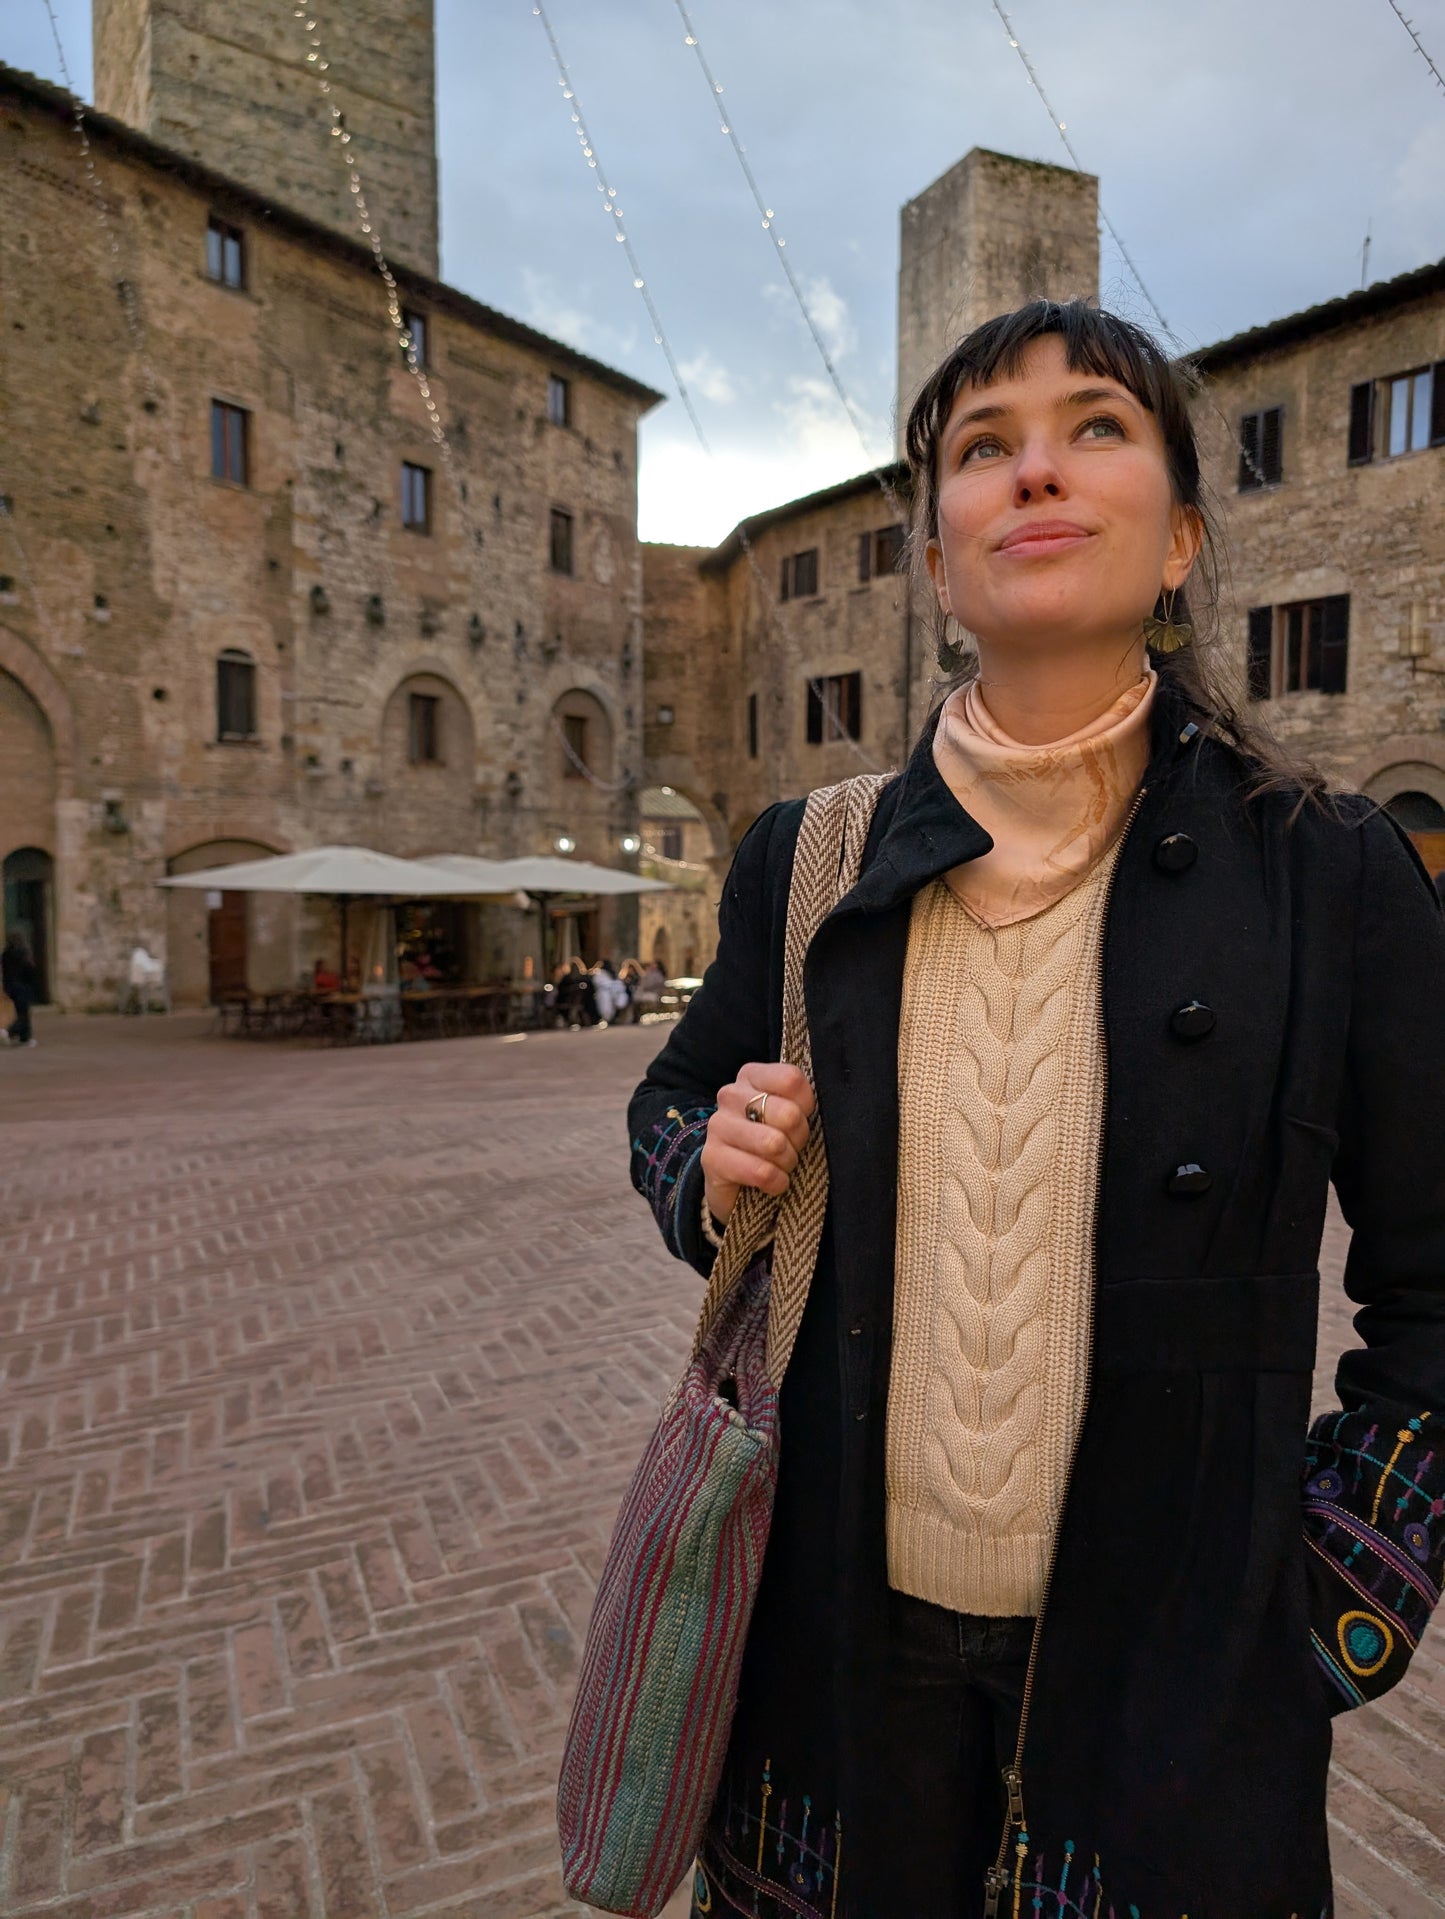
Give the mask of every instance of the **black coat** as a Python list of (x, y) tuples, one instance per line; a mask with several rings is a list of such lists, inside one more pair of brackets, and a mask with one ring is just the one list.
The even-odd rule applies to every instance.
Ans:
[[(1142, 1915), (1142, 1919), (1314, 1919), (1332, 1910), (1325, 1807), (1331, 1715), (1396, 1683), (1440, 1593), (1445, 1542), (1445, 923), (1425, 870), (1390, 818), (1358, 799), (1291, 817), (1286, 797), (1242, 798), (1243, 768), (1226, 746), (1200, 733), (1166, 679), (1155, 702), (1150, 770), (1111, 885), (1102, 960), (1107, 1072), (1096, 1239), (1092, 1382), (1045, 1605), (1022, 1764), (1026, 1855), (1000, 1911)], [(783, 1398), (781, 1485), (734, 1738), (807, 1767), (853, 1821), (839, 1909), (854, 1919), (903, 1919), (887, 1900), (888, 1834), (868, 1831), (872, 1670), (885, 1607), (884, 1466), (896, 1221), (897, 1033), (911, 901), (921, 886), (991, 845), (934, 769), (930, 733), (881, 798), (858, 885), (825, 921), (809, 953), (804, 980), (831, 1178), (828, 1230)], [(698, 1152), (716, 1092), (745, 1061), (778, 1056), (786, 895), (801, 803), (766, 812), (741, 844), (721, 903), (719, 957), (630, 1106), (634, 1174), (675, 1252), (706, 1272)], [(1340, 1409), (1308, 1427), (1322, 1229), (1331, 1178), (1353, 1234), (1345, 1281), (1362, 1343), (1339, 1363)]]

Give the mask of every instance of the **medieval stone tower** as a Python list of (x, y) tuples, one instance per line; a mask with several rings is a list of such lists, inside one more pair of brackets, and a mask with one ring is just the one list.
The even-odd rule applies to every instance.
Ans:
[[(92, 0), (96, 105), (103, 111), (266, 195), (356, 238), (359, 230), (346, 175), (328, 133), (331, 117), (320, 93), (312, 34), (289, 0), (185, 0)], [(366, 195), (390, 257), (434, 277), (439, 273), (433, 0), (364, 0), (324, 16), (326, 74), (361, 156)]]
[(898, 427), (900, 448), (908, 410), (925, 378), (950, 347), (974, 326), (1033, 297), (1097, 297), (1099, 276), (1097, 177), (976, 148), (903, 208), (901, 216), (899, 288)]

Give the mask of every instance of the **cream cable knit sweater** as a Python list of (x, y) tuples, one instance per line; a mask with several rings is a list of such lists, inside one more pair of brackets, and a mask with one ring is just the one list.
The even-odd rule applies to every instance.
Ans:
[(1102, 923), (1118, 841), (1079, 883), (1036, 916), (1001, 927), (981, 925), (941, 879), (919, 893), (912, 912), (900, 1031), (899, 1227), (887, 1441), (887, 1546), (893, 1587), (953, 1610), (996, 1616), (1037, 1614), (1082, 1408), (1088, 1353), (1094, 1212), (1104, 1070), (1099, 981)]

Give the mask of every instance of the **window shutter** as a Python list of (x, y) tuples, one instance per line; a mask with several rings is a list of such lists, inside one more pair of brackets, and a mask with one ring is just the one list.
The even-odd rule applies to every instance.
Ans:
[(1325, 693), (1342, 694), (1347, 690), (1349, 595), (1328, 596), (1323, 602), (1323, 628), (1321, 650), (1320, 690)]
[(1262, 482), (1260, 435), (1261, 414), (1251, 413), (1243, 416), (1241, 423), (1240, 440), (1240, 459), (1238, 479), (1238, 489), (1242, 491), (1257, 488)]
[(1352, 466), (1370, 463), (1373, 458), (1375, 400), (1375, 383), (1371, 381), (1354, 385), (1351, 390), (1351, 400), (1348, 461)]
[(872, 536), (869, 532), (859, 536), (859, 583), (866, 583), (871, 579)]
[(1432, 370), (1432, 398), (1430, 428), (1430, 443), (1431, 447), (1445, 444), (1445, 361), (1436, 362)]
[(1271, 606), (1251, 608), (1248, 617), (1248, 692), (1251, 700), (1263, 700), (1271, 697), (1274, 611)]
[(810, 679), (807, 684), (807, 702), (806, 739), (809, 744), (821, 744), (824, 736), (824, 711), (822, 681)]
[(780, 586), (780, 599), (786, 603), (791, 597), (792, 565), (791, 556), (783, 558), (781, 563)]
[(1282, 430), (1283, 408), (1275, 407), (1265, 411), (1261, 416), (1260, 447), (1259, 460), (1264, 483), (1270, 485), (1279, 484), (1282, 480)]

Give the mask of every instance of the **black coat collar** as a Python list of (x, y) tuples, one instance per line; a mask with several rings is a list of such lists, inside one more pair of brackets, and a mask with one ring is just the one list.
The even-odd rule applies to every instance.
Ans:
[[(991, 850), (993, 839), (957, 800), (937, 768), (932, 744), (942, 706), (931, 713), (902, 773), (882, 794), (861, 879), (829, 917), (888, 911), (944, 873)], [(1144, 784), (1156, 784), (1198, 737), (1198, 726), (1188, 732), (1191, 708), (1186, 694), (1166, 669), (1161, 671), (1151, 718), (1150, 758)]]

